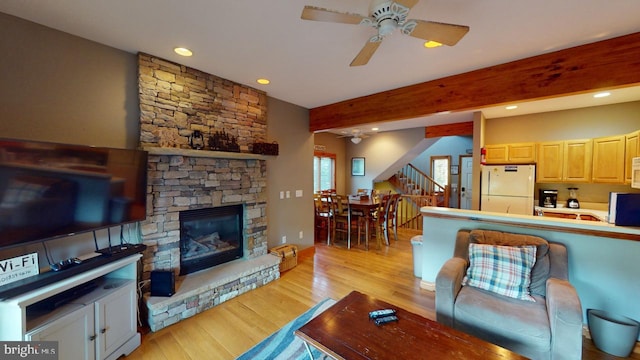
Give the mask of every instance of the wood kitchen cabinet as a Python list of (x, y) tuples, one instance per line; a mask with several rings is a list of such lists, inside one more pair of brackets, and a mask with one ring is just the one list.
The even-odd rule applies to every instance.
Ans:
[(624, 183), (625, 177), (625, 135), (613, 136), (593, 139), (593, 167), (592, 180), (596, 183), (615, 183), (620, 184)]
[(592, 143), (590, 139), (544, 142), (538, 144), (537, 178), (536, 182), (561, 182), (582, 183), (591, 181)]
[(487, 164), (505, 163), (508, 162), (507, 148), (507, 144), (500, 144), (496, 145), (486, 145), (485, 148), (486, 151), (485, 160)]
[(632, 158), (640, 156), (640, 130), (639, 130), (625, 136), (625, 159), (624, 163), (625, 171), (625, 177), (624, 182), (628, 184), (631, 183), (631, 176), (632, 172), (631, 170)]
[(568, 140), (563, 142), (563, 160), (563, 181), (576, 183), (591, 182), (592, 160), (593, 141), (590, 139), (583, 139), (581, 140)]
[(486, 152), (485, 159), (487, 164), (521, 163), (533, 163), (536, 159), (536, 143), (514, 143), (512, 144), (506, 144), (486, 145), (485, 148)]
[(559, 182), (563, 181), (564, 148), (564, 141), (555, 141), (553, 142), (544, 142), (538, 144), (538, 154), (537, 158), (538, 160), (536, 170), (537, 171), (536, 178), (537, 182)]

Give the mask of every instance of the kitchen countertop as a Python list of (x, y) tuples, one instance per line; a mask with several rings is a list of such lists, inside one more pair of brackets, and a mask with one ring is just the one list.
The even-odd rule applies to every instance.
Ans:
[(608, 221), (608, 211), (597, 210), (593, 209), (582, 208), (576, 209), (563, 207), (561, 208), (550, 208), (535, 206), (536, 214), (538, 211), (558, 213), (563, 214), (590, 215), (597, 218), (601, 221), (606, 222)]
[[(424, 216), (446, 218), (451, 218), (464, 219), (479, 222), (499, 224), (510, 224), (533, 228), (547, 229), (555, 231), (591, 235), (610, 238), (627, 240), (640, 241), (640, 227), (633, 227), (617, 226), (607, 222), (589, 221), (540, 216), (509, 214), (456, 209), (439, 207), (422, 207), (421, 211)], [(586, 209), (565, 209), (569, 211), (581, 210), (585, 211)], [(554, 211), (563, 209), (561, 208), (555, 208)]]

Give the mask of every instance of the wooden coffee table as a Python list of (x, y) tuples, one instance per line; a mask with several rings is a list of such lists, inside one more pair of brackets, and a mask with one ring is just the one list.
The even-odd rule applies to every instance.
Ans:
[[(526, 359), (525, 357), (467, 334), (461, 332), (361, 293), (354, 291), (347, 296), (297, 330), (294, 334), (310, 345), (336, 359), (506, 359)], [(369, 311), (387, 308), (395, 309), (399, 321), (376, 326), (368, 316)]]

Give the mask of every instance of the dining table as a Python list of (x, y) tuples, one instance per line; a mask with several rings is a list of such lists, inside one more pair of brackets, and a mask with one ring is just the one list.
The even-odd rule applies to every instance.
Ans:
[[(378, 197), (351, 195), (348, 196), (348, 204), (347, 213), (348, 223), (351, 224), (353, 212), (361, 212), (365, 222), (365, 249), (368, 250), (369, 234), (369, 225), (371, 217), (379, 205), (379, 201)], [(348, 245), (347, 243), (348, 248), (351, 248), (351, 226), (349, 225), (347, 231)]]

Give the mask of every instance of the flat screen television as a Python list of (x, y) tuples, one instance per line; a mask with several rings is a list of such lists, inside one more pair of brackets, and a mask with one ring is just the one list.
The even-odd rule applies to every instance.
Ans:
[(146, 216), (147, 151), (98, 147), (7, 139), (0, 139), (0, 248), (16, 246), (143, 220)]

